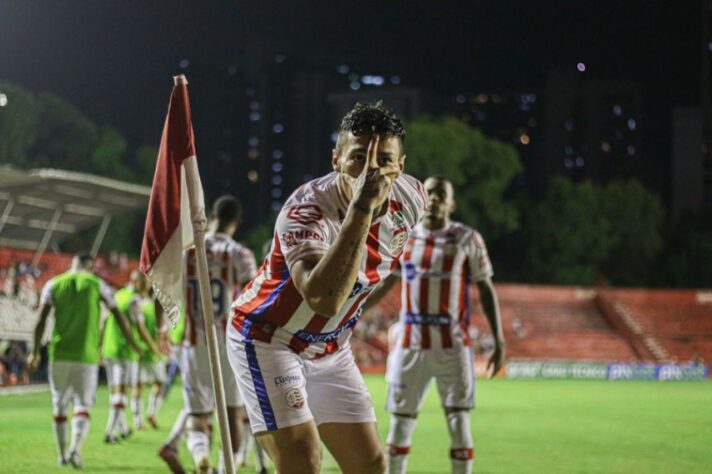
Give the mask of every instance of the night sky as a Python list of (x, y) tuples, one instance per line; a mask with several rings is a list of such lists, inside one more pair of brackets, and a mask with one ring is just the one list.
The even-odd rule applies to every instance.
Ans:
[(460, 91), (535, 89), (543, 85), (547, 71), (553, 68), (574, 68), (579, 61), (584, 62), (591, 77), (632, 79), (642, 84), (647, 112), (648, 134), (669, 133), (669, 110), (672, 105), (699, 102), (700, 17), (698, 0), (586, 1), (467, 1), (350, 1), (264, 1), (218, 2), (136, 1), (0, 0), (0, 77), (36, 91), (50, 91), (63, 97), (99, 123), (117, 127), (133, 145), (158, 143), (173, 73), (183, 72), (177, 66), (181, 59), (226, 66), (239, 60), (243, 53), (257, 47), (289, 54), (290, 59), (324, 55), (347, 59), (354, 56), (393, 61), (402, 66), (403, 84), (416, 85), (435, 93), (454, 94)]

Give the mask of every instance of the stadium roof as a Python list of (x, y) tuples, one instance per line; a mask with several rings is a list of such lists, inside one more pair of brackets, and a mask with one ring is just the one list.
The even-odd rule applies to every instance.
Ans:
[(0, 169), (0, 246), (37, 250), (37, 259), (46, 248), (55, 246), (74, 234), (100, 223), (100, 228), (95, 239), (92, 253), (96, 253), (113, 214), (133, 209), (146, 208), (150, 194), (149, 187), (83, 173), (51, 169), (39, 169), (24, 171), (3, 165)]

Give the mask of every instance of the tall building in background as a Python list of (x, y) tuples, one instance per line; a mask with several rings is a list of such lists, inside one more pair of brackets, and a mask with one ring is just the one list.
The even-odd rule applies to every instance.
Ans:
[(524, 176), (521, 176), (517, 184), (522, 185), (528, 182), (536, 181), (543, 143), (541, 131), (542, 113), (541, 97), (533, 91), (505, 92), (478, 91), (470, 93), (463, 93), (455, 95), (448, 100), (448, 106), (442, 112), (457, 116), (466, 123), (483, 131), (487, 136), (515, 146), (520, 154), (525, 171)]
[(575, 179), (589, 179), (599, 182), (605, 182), (613, 178), (628, 178), (641, 177), (643, 168), (641, 119), (643, 109), (641, 88), (638, 84), (626, 81), (613, 81), (590, 79), (586, 77), (586, 66), (579, 62), (577, 71), (551, 71), (547, 78), (545, 97), (546, 101), (544, 119), (544, 153), (540, 171), (540, 178), (562, 173)]

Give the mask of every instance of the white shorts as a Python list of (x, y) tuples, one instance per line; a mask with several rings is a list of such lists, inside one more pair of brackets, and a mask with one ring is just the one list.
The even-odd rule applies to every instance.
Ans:
[(68, 416), (70, 402), (74, 402), (74, 413), (89, 413), (95, 403), (98, 378), (98, 365), (66, 361), (51, 361), (49, 365), (49, 379), (54, 415), (56, 417)]
[(235, 373), (245, 400), (246, 409), (253, 433), (276, 430), (314, 420), (317, 425), (328, 422), (341, 423), (363, 423), (376, 421), (372, 400), (349, 347), (343, 348), (335, 354), (319, 359), (305, 360), (284, 346), (238, 341), (228, 338), (230, 363)]
[(442, 405), (446, 407), (465, 408), (470, 409), (474, 408), (475, 391), (474, 352), (469, 347), (441, 349), (419, 350), (396, 347), (388, 356), (386, 377), (388, 384), (387, 411), (392, 413), (415, 414), (419, 412), (432, 379), (435, 377)]
[(142, 384), (160, 383), (163, 384), (166, 380), (166, 367), (164, 362), (159, 362), (151, 363), (145, 362), (143, 363), (139, 363), (139, 372), (138, 381)]
[[(184, 407), (190, 414), (206, 414), (214, 411), (215, 403), (209, 360), (208, 349), (205, 341), (198, 338), (199, 343), (195, 346), (186, 346), (182, 348), (180, 367), (182, 372)], [(220, 358), (226, 403), (227, 407), (238, 407), (245, 405), (237, 385), (234, 374), (230, 368), (224, 342), (218, 337), (218, 349)]]
[(136, 361), (116, 359), (105, 359), (104, 365), (106, 370), (108, 386), (111, 388), (122, 385), (126, 387), (130, 387), (134, 385), (138, 377), (138, 364)]

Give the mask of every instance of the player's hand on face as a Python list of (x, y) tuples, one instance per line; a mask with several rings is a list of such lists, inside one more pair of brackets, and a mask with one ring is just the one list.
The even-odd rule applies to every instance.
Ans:
[(489, 373), (492, 368), (489, 378), (494, 378), (504, 365), (505, 359), (505, 355), (504, 346), (500, 344), (496, 344), (493, 354), (491, 355), (487, 365), (487, 370)]
[(369, 144), (366, 159), (363, 168), (356, 181), (353, 192), (355, 201), (361, 206), (365, 206), (372, 210), (378, 208), (385, 202), (389, 195), (394, 178), (393, 174), (378, 167), (378, 153), (380, 138), (379, 134), (373, 134)]
[(27, 358), (27, 365), (28, 369), (32, 372), (36, 371), (40, 363), (40, 358), (39, 354), (32, 353), (31, 352)]

